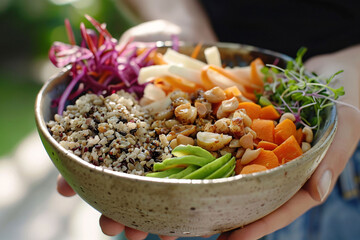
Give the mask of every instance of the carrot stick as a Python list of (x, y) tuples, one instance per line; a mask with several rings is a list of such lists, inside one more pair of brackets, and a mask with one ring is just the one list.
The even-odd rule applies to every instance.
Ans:
[(194, 49), (191, 55), (192, 58), (196, 59), (200, 51), (203, 44), (201, 43), (203, 42), (199, 42)]
[(261, 89), (261, 87), (252, 83), (251, 83), (245, 79), (242, 79), (230, 73), (223, 68), (213, 65), (209, 65), (209, 68), (219, 73), (237, 83), (241, 84), (242, 86), (246, 86), (252, 89)]
[(285, 119), (285, 120), (281, 122), (275, 127), (274, 138), (274, 142), (279, 145), (291, 136), (295, 136), (296, 134), (296, 127), (294, 123), (294, 122), (289, 119)]
[(138, 56), (145, 52), (146, 50), (146, 48), (139, 48), (137, 49), (136, 50), (136, 55)]
[(216, 86), (209, 78), (207, 74), (207, 72), (209, 68), (207, 65), (206, 67), (204, 67), (201, 71), (201, 81), (205, 89), (208, 90)]
[(89, 73), (88, 71), (88, 75), (92, 76), (96, 78), (100, 77), (99, 76), (99, 73), (98, 73), (94, 71), (90, 71)]
[(234, 86), (224, 89), (224, 91), (226, 95), (226, 99), (230, 99), (234, 97), (238, 97), (242, 95), (242, 94), (238, 87), (237, 86)]
[(104, 83), (107, 78), (110, 74), (109, 70), (108, 72), (107, 70), (106, 72), (102, 74), (98, 81), (100, 84)]
[(160, 88), (167, 94), (168, 94), (175, 90), (172, 85), (165, 81), (164, 80), (163, 78), (156, 78), (154, 81), (154, 85)]
[(193, 92), (195, 88), (196, 89), (199, 89), (200, 87), (195, 84), (195, 83), (185, 79), (181, 78), (177, 78), (169, 76), (164, 76), (162, 79), (170, 85), (175, 91), (175, 89), (179, 89), (185, 92)]
[(250, 65), (250, 74), (252, 82), (257, 85), (263, 87), (264, 83), (262, 79), (262, 76), (260, 75), (259, 68), (263, 67), (264, 65), (263, 61), (259, 58), (257, 58), (251, 62)]
[(163, 55), (155, 50), (151, 52), (148, 57), (148, 60), (153, 60), (154, 64), (157, 65), (164, 65), (168, 63), (163, 59)]
[(274, 154), (278, 157), (279, 163), (285, 163), (298, 157), (302, 155), (302, 150), (298, 143), (293, 135), (292, 135), (282, 143), (276, 148), (273, 150)]

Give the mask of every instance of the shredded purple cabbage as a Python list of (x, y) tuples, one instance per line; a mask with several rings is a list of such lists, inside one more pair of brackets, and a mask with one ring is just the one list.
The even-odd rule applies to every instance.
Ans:
[[(154, 64), (148, 58), (149, 54), (157, 49), (154, 43), (149, 45), (143, 53), (137, 55), (138, 44), (131, 40), (126, 43), (120, 43), (115, 39), (111, 35), (106, 29), (105, 24), (101, 24), (87, 14), (86, 17), (95, 28), (97, 32), (91, 29), (86, 29), (82, 22), (80, 26), (81, 36), (82, 37), (80, 46), (75, 45), (73, 33), (68, 20), (65, 21), (68, 35), (71, 44), (67, 44), (59, 42), (54, 42), (49, 51), (49, 60), (57, 67), (62, 68), (71, 64), (70, 75), (72, 79), (61, 96), (53, 102), (53, 106), (58, 107), (57, 114), (62, 115), (67, 101), (73, 99), (86, 92), (90, 92), (98, 94), (108, 95), (122, 89), (130, 93), (135, 93), (138, 98), (142, 97), (146, 84), (138, 84), (138, 75), (141, 68)], [(178, 40), (174, 36), (174, 49), (178, 48)]]

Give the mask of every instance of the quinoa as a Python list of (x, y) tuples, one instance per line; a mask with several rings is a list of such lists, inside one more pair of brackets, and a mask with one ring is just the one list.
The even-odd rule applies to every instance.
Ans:
[(153, 117), (141, 106), (138, 103), (134, 96), (124, 91), (120, 91), (115, 94), (105, 97), (101, 95), (91, 94), (86, 94), (77, 99), (74, 105), (68, 105), (62, 116), (55, 113), (54, 119), (47, 123), (48, 130), (56, 141), (64, 148), (78, 156), (84, 160), (97, 166), (101, 166), (106, 169), (127, 173), (139, 175), (144, 175), (148, 172), (152, 172), (152, 167), (154, 163), (171, 157), (170, 151), (164, 142), (159, 140), (159, 135), (150, 127), (153, 122)]

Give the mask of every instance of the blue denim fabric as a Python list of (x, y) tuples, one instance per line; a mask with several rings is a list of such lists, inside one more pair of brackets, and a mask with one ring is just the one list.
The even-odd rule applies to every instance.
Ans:
[[(216, 240), (220, 234), (216, 234), (208, 238), (196, 237), (183, 237), (176, 239), (179, 240)], [(159, 239), (158, 235), (153, 234), (149, 234), (145, 240), (160, 240), (160, 237)], [(122, 233), (115, 239), (122, 240), (127, 240), (124, 233)]]
[(360, 198), (359, 194), (360, 158), (360, 145), (359, 143), (357, 149), (341, 175), (334, 189), (328, 198), (325, 203), (312, 209), (288, 226), (265, 237), (266, 240), (344, 240), (353, 240), (360, 239)]
[[(328, 198), (325, 203), (312, 209), (300, 217), (291, 224), (286, 227), (271, 234), (263, 238), (263, 240), (350, 240), (360, 239), (360, 198), (359, 194), (360, 190), (359, 186), (360, 168), (360, 142), (355, 153), (349, 161), (334, 189)], [(190, 240), (201, 239), (214, 240), (220, 235), (215, 235), (209, 238), (189, 237), (191, 238), (178, 238), (181, 240)], [(150, 234), (145, 240), (159, 240), (158, 236)], [(123, 233), (117, 239), (126, 239)]]

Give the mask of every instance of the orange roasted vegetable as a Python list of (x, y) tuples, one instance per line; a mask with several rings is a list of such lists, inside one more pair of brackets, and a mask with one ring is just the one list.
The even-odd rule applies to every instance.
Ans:
[(240, 173), (241, 174), (248, 174), (262, 171), (266, 171), (268, 169), (265, 166), (256, 164), (249, 164), (251, 165), (247, 165), (243, 167)]
[(301, 146), (301, 144), (303, 141), (305, 136), (302, 131), (302, 128), (298, 128), (300, 129), (297, 129), (295, 137), (299, 145)]
[(279, 145), (286, 140), (291, 136), (295, 136), (296, 134), (296, 127), (294, 123), (294, 122), (289, 119), (286, 119), (281, 122), (275, 127), (274, 138), (274, 142)]
[(238, 109), (245, 109), (247, 115), (252, 119), (256, 119), (260, 117), (260, 114), (261, 106), (252, 102), (242, 102), (240, 103), (239, 104)]
[(265, 66), (263, 62), (260, 58), (257, 58), (251, 62), (250, 65), (250, 70), (251, 68), (250, 74), (251, 78), (250, 78), (253, 83), (259, 86), (263, 87), (264, 84), (263, 79), (264, 75), (260, 72), (261, 68)]
[(226, 95), (226, 99), (232, 99), (230, 98), (241, 96), (242, 94), (238, 87), (237, 86), (234, 86), (224, 89), (224, 91)]
[(275, 109), (273, 105), (267, 105), (269, 106), (262, 107), (260, 111), (260, 118), (262, 119), (273, 120), (277, 120), (281, 117), (280, 116), (279, 112)]
[(252, 164), (256, 164), (265, 166), (268, 169), (274, 168), (280, 165), (279, 164), (278, 158), (275, 154), (274, 152), (267, 150), (261, 149), (259, 156), (254, 160), (249, 163)]
[(292, 135), (282, 143), (275, 149), (273, 151), (278, 158), (278, 159), (281, 165), (282, 164), (294, 159), (302, 155), (302, 150), (300, 146), (293, 135)]
[(183, 78), (178, 78), (170, 76), (165, 76), (161, 78), (173, 87), (174, 90), (178, 90), (177, 89), (181, 90), (185, 92), (192, 92), (195, 90), (193, 89), (201, 88), (195, 84), (196, 83), (190, 81)]
[(257, 138), (263, 140), (270, 142), (274, 142), (274, 123), (272, 120), (254, 119), (252, 122), (251, 129), (253, 129), (256, 133)]
[(278, 145), (274, 143), (267, 141), (261, 140), (263, 141), (261, 141), (257, 144), (257, 148), (263, 148), (265, 150), (269, 150), (271, 151), (275, 149)]

